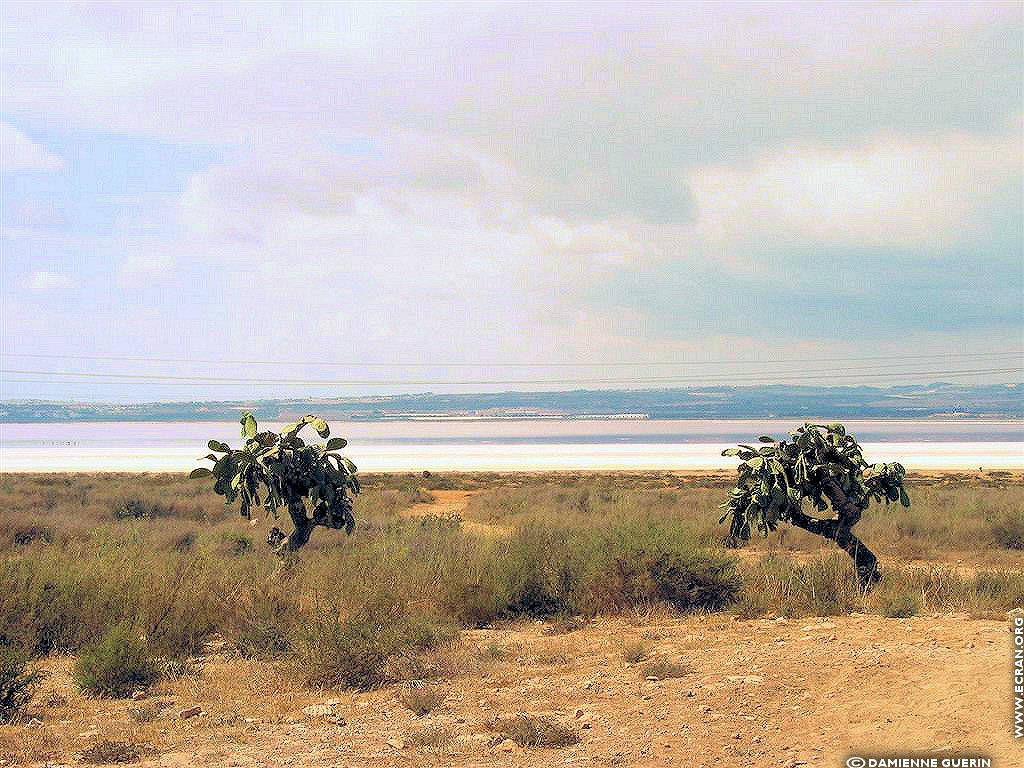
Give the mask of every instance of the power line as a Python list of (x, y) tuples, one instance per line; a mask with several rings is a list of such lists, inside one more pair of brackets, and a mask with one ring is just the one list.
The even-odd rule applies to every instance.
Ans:
[[(84, 377), (102, 376), (106, 377), (127, 378), (203, 381), (225, 381), (236, 382), (267, 381), (275, 383), (285, 383), (295, 381), (307, 383), (308, 380), (295, 377), (270, 379), (265, 377), (246, 378), (225, 376), (208, 376), (188, 374), (153, 374), (128, 372), (78, 371), (72, 372), (50, 371), (29, 371), (9, 369), (0, 372), (19, 373), (29, 375), (60, 375)], [(692, 374), (681, 374), (657, 376), (612, 377), (600, 376), (545, 379), (536, 381), (551, 381), (555, 382), (601, 380), (628, 382), (633, 381), (673, 381)], [(868, 370), (905, 368), (908, 364), (902, 362), (870, 365), (859, 365), (845, 368), (839, 367), (829, 368), (830, 373), (857, 372)], [(756, 372), (718, 373), (710, 373), (705, 376), (753, 376), (760, 377), (769, 372), (755, 371)], [(351, 382), (372, 384), (381, 381), (376, 379)], [(401, 380), (411, 383), (432, 383), (415, 380)], [(442, 380), (437, 383), (447, 383), (448, 380)], [(496, 384), (507, 380), (495, 380)]]
[(459, 361), (455, 362), (378, 362), (291, 361), (269, 360), (235, 360), (200, 358), (170, 358), (135, 356), (111, 356), (0, 352), (0, 356), (19, 358), (75, 360), (229, 365), (257, 365), (327, 367), (472, 367), (477, 368), (582, 367), (622, 367), (708, 365), (777, 365), (801, 363), (846, 362), (865, 362), (881, 360), (918, 360), (952, 358), (976, 358), (1013, 356), (1024, 357), (1024, 351), (944, 353), (850, 357), (789, 358), (772, 360), (751, 359), (715, 360), (567, 362), (500, 362), (496, 363)]
[[(277, 379), (232, 377), (195, 377), (168, 375), (46, 371), (0, 369), (0, 375), (53, 376), (67, 377), (71, 380), (33, 379), (8, 379), (7, 383), (77, 384), (82, 383), (113, 384), (127, 384), (246, 385), (264, 386), (271, 385), (380, 386), (441, 386), (542, 385), (671, 383), (700, 385), (723, 384), (722, 379), (710, 380), (706, 378), (697, 380), (683, 376), (675, 377), (641, 377), (619, 378), (606, 377), (563, 379), (502, 379), (480, 380), (401, 379), (389, 380)], [(819, 373), (812, 372), (780, 376), (769, 373), (724, 375), (727, 381), (755, 382), (767, 379), (772, 383), (779, 381), (803, 381), (815, 379), (834, 379), (838, 375), (845, 379), (903, 379), (939, 376), (954, 377), (993, 374), (1023, 373), (1024, 367), (1004, 368), (900, 371), (860, 373), (860, 369), (835, 369)]]

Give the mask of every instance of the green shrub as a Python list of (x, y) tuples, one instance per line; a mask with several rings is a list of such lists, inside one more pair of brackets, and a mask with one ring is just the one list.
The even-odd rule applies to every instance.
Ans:
[(297, 660), (308, 685), (327, 687), (339, 686), (359, 690), (368, 690), (403, 678), (418, 654), (453, 639), (454, 633), (424, 617), (410, 614), (406, 606), (392, 599), (378, 597), (358, 611), (340, 620), (337, 607), (322, 606), (301, 626), (297, 646)]
[(148, 654), (146, 641), (124, 623), (113, 628), (95, 645), (82, 652), (74, 666), (74, 677), (76, 684), (81, 691), (98, 696), (117, 698), (127, 697), (136, 689), (148, 686), (158, 679), (158, 665)]
[(218, 549), (224, 555), (235, 557), (246, 555), (252, 551), (254, 547), (252, 538), (246, 534), (233, 531), (226, 531), (221, 536)]
[(578, 561), (573, 532), (568, 529), (540, 523), (528, 523), (517, 529), (504, 554), (495, 564), (505, 581), (506, 604), (505, 613), (515, 616), (522, 615), (541, 618), (572, 612), (572, 592), (578, 583), (583, 564)]
[(996, 545), (1007, 549), (1018, 550), (1024, 550), (1024, 512), (1017, 510), (1005, 512), (999, 517), (990, 523), (990, 530), (993, 541)]
[(505, 614), (508, 607), (508, 600), (503, 590), (496, 588), (494, 584), (474, 583), (461, 583), (454, 580), (440, 585), (441, 592), (439, 607), (444, 614), (463, 626), (475, 628), (483, 627)]
[(734, 558), (697, 547), (690, 532), (680, 527), (634, 520), (601, 528), (573, 529), (532, 521), (516, 529), (507, 551), (495, 559), (494, 564), (506, 581), (506, 614), (543, 618), (561, 615), (590, 616), (656, 602), (667, 602), (680, 611), (720, 610), (737, 600), (741, 586)]
[(900, 593), (889, 597), (884, 600), (881, 608), (882, 614), (888, 618), (908, 618), (916, 615), (921, 610), (921, 600), (917, 595), (908, 593)]
[(31, 700), (33, 689), (43, 673), (27, 670), (28, 654), (8, 645), (0, 645), (0, 720), (7, 720)]
[(27, 546), (37, 542), (49, 544), (53, 542), (54, 538), (54, 530), (50, 527), (31, 524), (16, 528), (12, 537), (12, 543), (17, 546)]
[(173, 515), (174, 510), (160, 503), (145, 501), (138, 499), (129, 499), (114, 507), (113, 516), (115, 520), (139, 520)]
[(290, 650), (294, 632), (299, 620), (299, 609), (296, 592), (297, 588), (290, 580), (269, 579), (250, 589), (249, 598), (241, 603), (232, 623), (233, 627), (230, 636), (239, 652), (248, 658), (274, 658)]
[(745, 569), (743, 591), (737, 609), (740, 616), (751, 617), (773, 611), (779, 615), (791, 617), (843, 615), (856, 609), (862, 604), (863, 596), (851, 574), (852, 564), (843, 557), (834, 554), (805, 564), (796, 563), (784, 557), (768, 556)]

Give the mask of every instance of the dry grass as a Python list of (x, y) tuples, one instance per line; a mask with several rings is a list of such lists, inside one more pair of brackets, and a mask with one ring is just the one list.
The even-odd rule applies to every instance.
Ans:
[(679, 678), (687, 676), (693, 672), (693, 667), (690, 665), (665, 659), (661, 659), (650, 662), (642, 667), (642, 673), (647, 678), (653, 678), (658, 680)]
[(414, 731), (409, 734), (409, 741), (412, 746), (421, 748), (438, 750), (443, 749), (452, 743), (455, 738), (455, 734), (449, 729), (439, 726), (432, 725), (421, 729)]
[(131, 763), (137, 762), (142, 756), (144, 751), (139, 745), (123, 741), (107, 739), (99, 741), (82, 751), (81, 756), (82, 761), (86, 763), (101, 765)]
[(417, 717), (422, 717), (430, 713), (445, 701), (448, 693), (440, 687), (417, 684), (405, 685), (398, 698), (402, 704)]
[(569, 746), (579, 742), (580, 736), (576, 729), (565, 725), (550, 717), (534, 716), (519, 714), (511, 718), (497, 721), (493, 728), (495, 733), (514, 742), (520, 747), (533, 748), (557, 748)]
[(637, 642), (630, 642), (625, 644), (622, 651), (622, 656), (624, 661), (629, 664), (636, 664), (647, 659), (650, 653), (649, 647), (646, 642), (639, 641)]
[[(726, 479), (649, 475), (469, 476), (423, 478), (418, 475), (367, 478), (367, 491), (357, 500), (358, 531), (351, 537), (319, 530), (299, 562), (284, 570), (263, 544), (265, 522), (252, 529), (201, 484), (166, 475), (3, 475), (0, 480), (0, 642), (36, 655), (80, 652), (111, 627), (124, 625), (133, 637), (142, 637), (164, 680), (199, 689), (185, 662), (218, 635), (275, 686), (285, 679), (366, 690), (398, 681), (452, 676), (518, 655), (509, 644), (487, 641), (464, 652), (454, 640), (458, 631), (523, 618), (547, 620), (543, 635), (564, 635), (583, 630), (593, 617), (618, 613), (646, 625), (680, 613), (730, 611), (742, 618), (840, 615), (864, 611), (894, 618), (935, 611), (994, 617), (1024, 602), (1024, 551), (1017, 548), (1024, 488), (1019, 479), (912, 481), (913, 509), (872, 507), (857, 531), (880, 555), (885, 580), (868, 595), (856, 588), (848, 558), (817, 538), (785, 528), (737, 557), (721, 548), (718, 505), (725, 494)], [(404, 519), (402, 511), (432, 498), (431, 489), (476, 488), (462, 518), (478, 525), (498, 523), (512, 533), (487, 537), (453, 517)], [(572, 647), (529, 653), (531, 660), (562, 674), (584, 658)], [(641, 664), (650, 652), (646, 645), (620, 645), (612, 652), (631, 664)], [(394, 603), (384, 612), (368, 611), (384, 594)]]

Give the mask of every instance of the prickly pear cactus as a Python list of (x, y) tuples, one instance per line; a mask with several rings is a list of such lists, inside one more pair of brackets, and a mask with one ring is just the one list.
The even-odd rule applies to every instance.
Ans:
[[(723, 451), (723, 456), (740, 458), (736, 484), (723, 506), (726, 511), (719, 523), (730, 520), (730, 536), (733, 542), (748, 541), (754, 529), (766, 536), (784, 521), (833, 540), (854, 559), (862, 586), (881, 579), (876, 557), (851, 531), (871, 502), (898, 502), (909, 508), (910, 500), (904, 487), (905, 469), (900, 463), (868, 464), (857, 440), (839, 423), (825, 425), (807, 424), (791, 432), (789, 440), (778, 440), (769, 436), (759, 436), (760, 446), (744, 445)], [(818, 513), (831, 512), (831, 517), (822, 518), (806, 514), (803, 510), (805, 500)]]
[[(191, 471), (190, 478), (213, 478), (213, 488), (229, 505), (239, 500), (241, 516), (250, 520), (255, 508), (262, 507), (268, 515), (279, 518), (282, 507), (288, 514), (295, 528), (287, 536), (275, 526), (267, 539), (280, 555), (298, 550), (308, 542), (312, 530), (317, 526), (344, 530), (351, 535), (355, 526), (352, 499), (360, 490), (356, 466), (347, 458), (337, 453), (348, 444), (342, 437), (331, 438), (328, 424), (322, 419), (309, 415), (278, 433), (259, 430), (257, 422), (251, 413), (245, 412), (240, 420), (243, 443), (239, 449), (213, 439), (207, 444), (211, 453), (202, 458), (213, 462), (212, 468), (201, 467)], [(326, 444), (307, 444), (298, 434), (309, 425), (325, 440)]]

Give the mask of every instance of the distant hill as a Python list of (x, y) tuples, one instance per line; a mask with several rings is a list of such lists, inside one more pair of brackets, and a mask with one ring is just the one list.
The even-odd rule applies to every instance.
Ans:
[(248, 409), (258, 413), (262, 420), (284, 420), (311, 412), (332, 419), (379, 420), (413, 418), (472, 417), (484, 418), (605, 417), (668, 419), (791, 418), (1024, 418), (1024, 384), (968, 385), (937, 383), (891, 387), (847, 386), (832, 387), (779, 385), (732, 387), (724, 386), (637, 390), (591, 390), (457, 394), (422, 394), (358, 397), (232, 401), (166, 402), (123, 404), (29, 400), (0, 400), (0, 422), (97, 421), (215, 421), (236, 419), (240, 411)]

